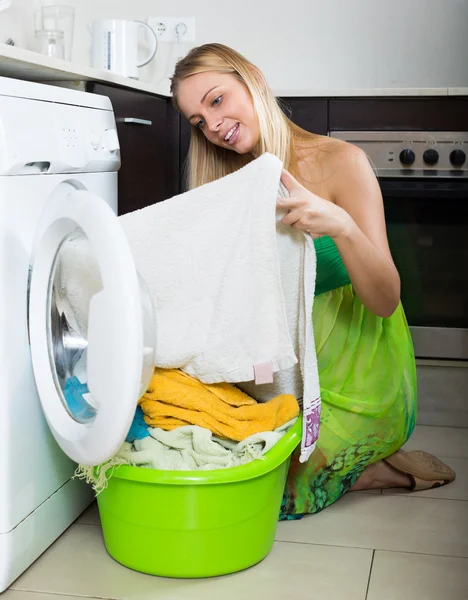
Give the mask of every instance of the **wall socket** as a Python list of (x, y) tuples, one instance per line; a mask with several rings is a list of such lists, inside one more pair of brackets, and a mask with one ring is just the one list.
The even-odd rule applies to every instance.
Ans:
[(179, 38), (178, 37), (176, 29), (179, 24), (180, 32), (184, 34), (179, 37), (181, 42), (195, 42), (195, 17), (148, 17), (147, 21), (149, 26), (152, 27), (156, 34), (159, 42), (177, 43)]

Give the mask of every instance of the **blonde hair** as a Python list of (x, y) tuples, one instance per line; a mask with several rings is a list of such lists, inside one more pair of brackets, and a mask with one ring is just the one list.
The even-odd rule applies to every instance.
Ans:
[(293, 175), (297, 175), (298, 168), (295, 142), (315, 139), (319, 137), (302, 129), (290, 121), (281, 109), (278, 102), (267, 85), (259, 69), (235, 50), (219, 43), (211, 43), (193, 49), (177, 63), (171, 82), (171, 90), (173, 105), (181, 113), (178, 101), (179, 84), (183, 80), (195, 74), (206, 72), (217, 72), (234, 76), (246, 86), (251, 96), (260, 131), (260, 139), (256, 146), (250, 153), (242, 155), (209, 142), (199, 127), (191, 127), (191, 138), (188, 159), (188, 185), (189, 189), (203, 185), (237, 170), (255, 158), (266, 152), (276, 155)]

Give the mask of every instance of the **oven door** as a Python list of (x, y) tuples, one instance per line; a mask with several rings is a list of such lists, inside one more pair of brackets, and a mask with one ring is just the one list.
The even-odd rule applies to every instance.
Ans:
[(402, 301), (412, 333), (416, 357), (423, 358), (468, 360), (468, 220), (465, 214), (468, 207), (468, 179), (390, 179), (380, 178), (380, 184), (384, 201), (388, 237), (391, 251), (401, 277), (402, 289)]

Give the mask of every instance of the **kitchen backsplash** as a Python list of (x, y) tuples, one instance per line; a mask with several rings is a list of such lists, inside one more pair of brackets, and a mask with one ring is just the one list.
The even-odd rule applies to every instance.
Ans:
[[(155, 60), (140, 70), (140, 79), (157, 83), (166, 82), (179, 56), (183, 56), (194, 45), (215, 41), (231, 45), (263, 69), (272, 88), (286, 90), (329, 88), (468, 87), (468, 2), (464, 0), (445, 2), (438, 0), (394, 0), (390, 3), (385, 0), (288, 0), (239, 0), (235, 2), (206, 0), (133, 0), (129, 2), (116, 2), (112, 0), (57, 0), (57, 4), (72, 5), (75, 9), (75, 28), (72, 61), (89, 66), (91, 41), (88, 25), (93, 19), (114, 18), (146, 20), (148, 16), (192, 16), (196, 18), (196, 44), (161, 44)], [(35, 49), (34, 14), (42, 5), (54, 3), (44, 0), (13, 0), (12, 6), (0, 14), (0, 43), (12, 38), (19, 47)]]

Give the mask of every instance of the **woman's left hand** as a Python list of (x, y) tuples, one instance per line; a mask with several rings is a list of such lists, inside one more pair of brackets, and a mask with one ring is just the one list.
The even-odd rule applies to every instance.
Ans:
[(289, 210), (282, 220), (283, 223), (310, 233), (313, 237), (328, 236), (335, 238), (345, 235), (353, 222), (351, 216), (343, 209), (332, 202), (324, 199), (312, 193), (303, 186), (287, 171), (283, 169), (281, 180), (291, 196), (277, 199), (277, 208)]

